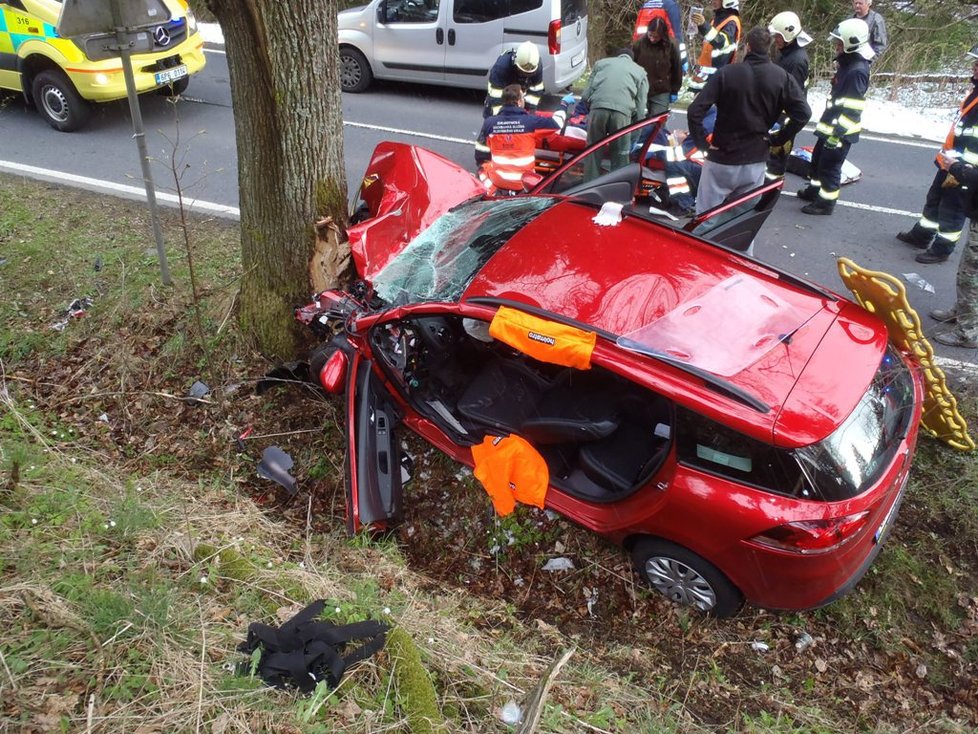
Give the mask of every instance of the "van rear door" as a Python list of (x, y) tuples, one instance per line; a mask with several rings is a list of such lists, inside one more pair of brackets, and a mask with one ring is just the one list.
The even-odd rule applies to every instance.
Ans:
[(374, 62), (383, 68), (377, 76), (387, 79), (400, 79), (420, 82), (443, 83), (445, 76), (445, 50), (447, 45), (444, 24), (451, 7), (451, 0), (381, 0), (376, 5), (376, 21), (373, 32), (374, 38)]
[(559, 26), (549, 28), (548, 37), (551, 65), (545, 65), (544, 81), (549, 92), (556, 92), (569, 86), (583, 74), (587, 66), (587, 25), (588, 21), (586, 0), (551, 0), (559, 10), (554, 16), (559, 22)]

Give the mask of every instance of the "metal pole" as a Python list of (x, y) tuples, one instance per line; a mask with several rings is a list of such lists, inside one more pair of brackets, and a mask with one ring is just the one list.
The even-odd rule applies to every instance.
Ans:
[(128, 100), (131, 113), (134, 134), (139, 154), (147, 200), (149, 208), (160, 267), (161, 278), (164, 285), (168, 286), (172, 285), (158, 213), (158, 208), (146, 144), (141, 111), (136, 90), (131, 61), (131, 42), (128, 38), (127, 29), (122, 27), (122, 15), (118, 0), (111, 0), (112, 11), (118, 47), (120, 53), (126, 83)]

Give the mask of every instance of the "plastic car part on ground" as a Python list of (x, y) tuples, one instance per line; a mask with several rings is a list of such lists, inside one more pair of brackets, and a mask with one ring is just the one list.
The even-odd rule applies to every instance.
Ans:
[(87, 313), (87, 309), (93, 305), (93, 299), (89, 297), (75, 298), (69, 305), (64, 313), (63, 318), (58, 321), (51, 324), (52, 329), (58, 331), (63, 331), (67, 326), (71, 319), (83, 318)]
[(262, 458), (257, 468), (257, 472), (260, 477), (273, 481), (286, 489), (290, 497), (294, 496), (298, 491), (297, 480), (289, 474), (294, 464), (290, 455), (277, 446), (270, 446), (263, 451)]
[(927, 388), (921, 420), (921, 425), (933, 436), (959, 450), (970, 451), (977, 447), (969, 434), (966, 421), (957, 408), (957, 401), (947, 386), (944, 372), (935, 363), (933, 349), (924, 335), (919, 317), (909, 303), (904, 286), (898, 279), (886, 273), (864, 269), (848, 258), (839, 258), (838, 265), (841, 278), (863, 308), (884, 320), (888, 327), (890, 340), (898, 347), (914, 354), (921, 364)]

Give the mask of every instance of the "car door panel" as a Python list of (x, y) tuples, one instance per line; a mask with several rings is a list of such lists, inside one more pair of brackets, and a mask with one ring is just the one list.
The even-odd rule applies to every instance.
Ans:
[(778, 201), (783, 184), (783, 178), (756, 188), (733, 200), (722, 204), (695, 217), (682, 228), (692, 234), (741, 252), (746, 252), (758, 232)]
[(402, 457), (395, 430), (399, 419), (392, 400), (373, 371), (369, 362), (353, 351), (347, 389), (347, 412), (348, 428), (346, 485), (348, 529), (354, 533), (365, 527), (386, 528), (401, 517)]

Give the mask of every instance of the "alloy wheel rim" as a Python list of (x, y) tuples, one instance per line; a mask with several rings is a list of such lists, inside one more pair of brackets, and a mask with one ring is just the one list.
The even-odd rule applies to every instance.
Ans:
[(340, 71), (341, 85), (351, 87), (359, 83), (361, 75), (359, 65), (356, 60), (349, 57), (343, 57)]
[(693, 568), (673, 558), (661, 556), (653, 556), (645, 563), (645, 573), (654, 588), (669, 599), (684, 606), (692, 607), (704, 612), (713, 609), (717, 602), (716, 593), (708, 581)]

